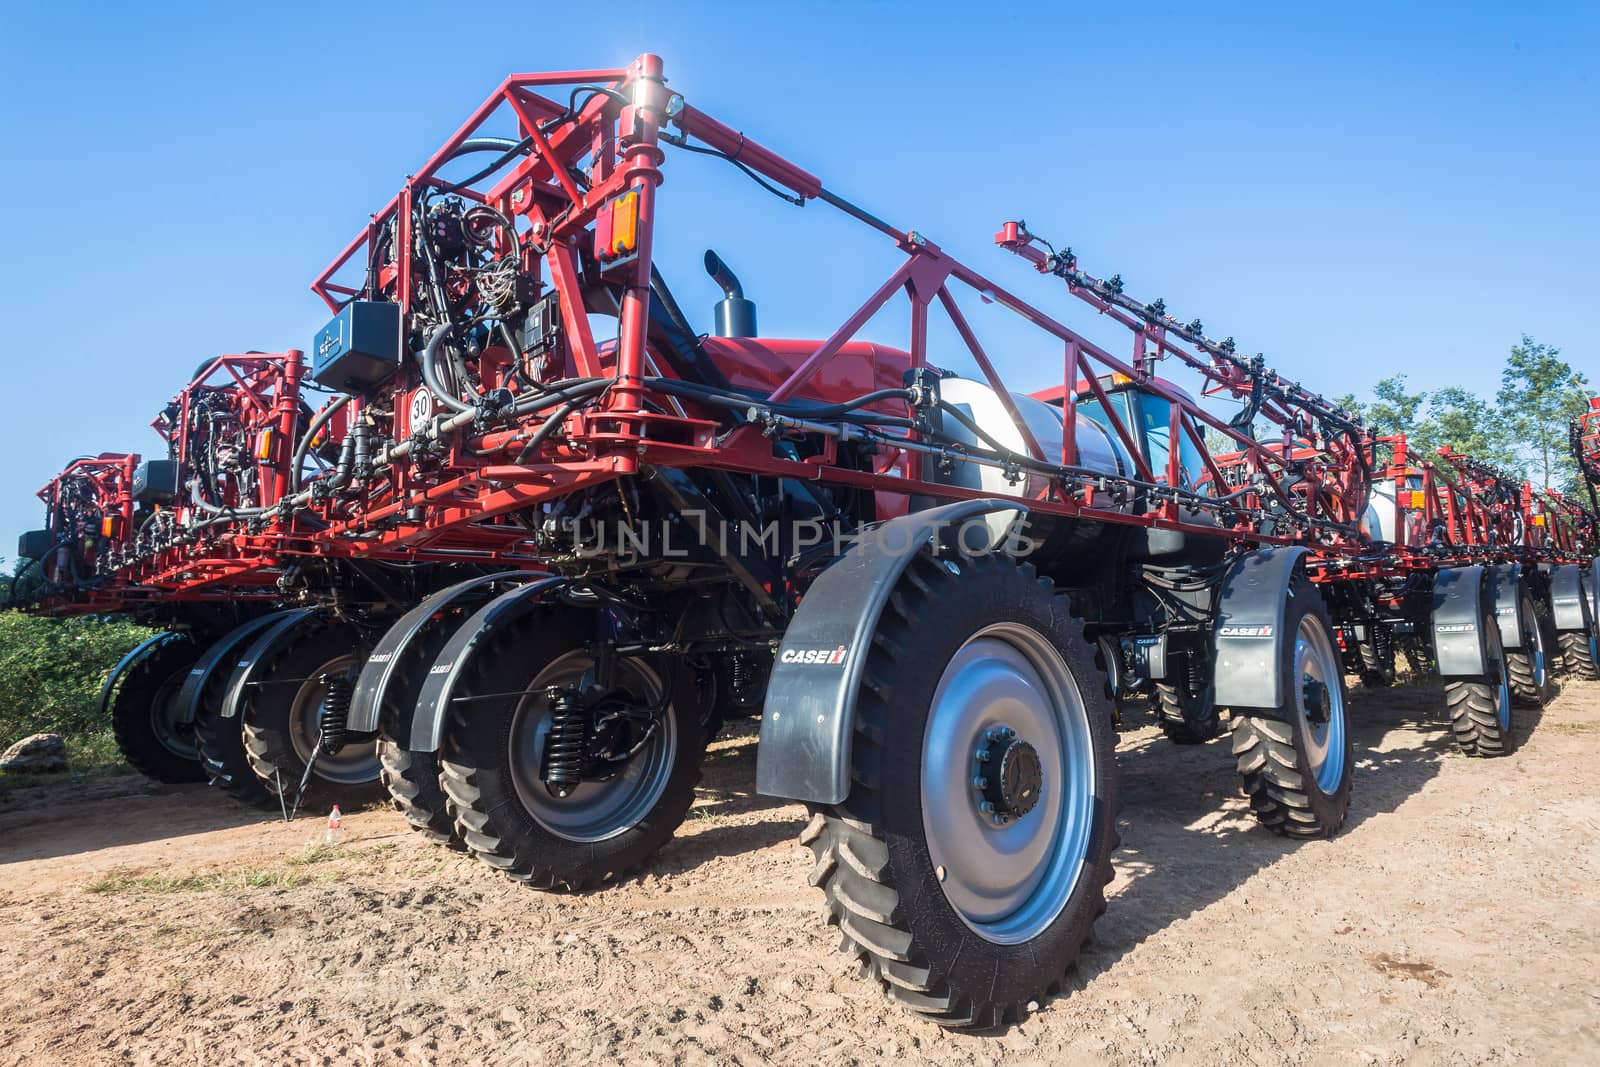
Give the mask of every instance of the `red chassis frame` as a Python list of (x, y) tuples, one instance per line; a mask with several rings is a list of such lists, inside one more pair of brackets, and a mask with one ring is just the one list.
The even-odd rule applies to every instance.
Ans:
[[(1331, 553), (1357, 551), (1356, 507), (1368, 477), (1351, 432), (1322, 440), (1329, 493), (1295, 498), (1282, 456), (1199, 407), (1187, 394), (1152, 375), (1152, 363), (1169, 355), (1201, 374), (1207, 391), (1249, 396), (1263, 374), (1280, 389), (1262, 416), (1300, 433), (1317, 433), (1307, 409), (1312, 396), (1266, 370), (1190, 353), (1158, 315), (1143, 320), (1073, 284), (1071, 291), (1134, 333), (1133, 355), (1126, 363), (949, 255), (918, 233), (893, 227), (828, 191), (818, 178), (689, 105), (667, 88), (660, 58), (646, 54), (624, 69), (513, 75), (492, 94), (312, 283), (331, 309), (379, 288), (411, 312), (419, 285), (406, 254), (375, 268), (381, 235), (392, 230), (395, 248), (413, 247), (413, 205), (426, 187), (448, 189), (517, 221), (519, 266), (559, 292), (576, 371), (614, 379), (597, 409), (568, 415), (565, 427), (532, 456), (512, 458), (527, 435), (525, 425), (458, 441), (437, 476), (420, 480), (396, 464), (384, 503), (333, 523), (323, 536), (366, 551), (432, 543), (445, 532), (639, 471), (644, 465), (691, 466), (823, 481), (896, 495), (921, 494), (954, 500), (986, 494), (924, 479), (922, 457), (939, 449), (912, 430), (882, 445), (885, 457), (872, 472), (838, 465), (836, 441), (827, 438), (819, 455), (799, 462), (775, 457), (764, 426), (753, 421), (719, 436), (716, 422), (650, 392), (647, 375), (669, 373), (656, 365), (646, 341), (653, 231), (666, 144), (693, 137), (802, 199), (822, 199), (885, 235), (907, 258), (851, 316), (796, 364), (770, 394), (772, 404), (795, 398), (895, 294), (904, 291), (910, 303), (909, 367), (928, 368), (928, 309), (937, 302), (1009, 412), (1043, 477), (1027, 495), (1031, 509), (1048, 514), (1217, 534), (1220, 526), (1195, 521), (1185, 507), (1211, 508), (1223, 516), (1222, 531), (1258, 544), (1315, 540)], [(1163, 472), (1150, 470), (1135, 433), (1111, 412), (1112, 429), (1136, 461), (1138, 478), (1121, 480), (1077, 468), (1071, 432), (1060, 455), (1045, 456), (1015, 410), (1003, 382), (957, 304), (952, 282), (1011, 310), (1055, 339), (1062, 354), (1062, 393), (1070, 426), (1076, 402), (1065, 386), (1083, 379), (1103, 402), (1100, 375), (1123, 375), (1171, 404), (1171, 440), (1193, 443), (1211, 476), (1223, 482), (1203, 438), (1207, 428), (1237, 444), (1253, 480), (1222, 503), (1196, 498), (1179, 489), (1176, 454)], [(603, 353), (589, 332), (578, 287), (581, 254), (592, 246), (596, 217), (626, 193), (637, 199), (637, 240), (625, 273), (616, 350)], [(484, 189), (449, 183), (438, 172), (453, 154), (497, 115), (512, 117), (527, 152)], [(1040, 263), (1030, 235), (1009, 223), (998, 238), (1003, 246)], [(1135, 515), (1114, 506), (1130, 488), (1143, 492), (1151, 506)], [(1281, 507), (1272, 534), (1260, 530), (1261, 501), (1270, 494)], [(566, 107), (532, 90), (583, 83)], [(352, 265), (365, 263), (368, 275), (363, 288), (337, 280)], [(591, 163), (581, 183), (572, 172)]]

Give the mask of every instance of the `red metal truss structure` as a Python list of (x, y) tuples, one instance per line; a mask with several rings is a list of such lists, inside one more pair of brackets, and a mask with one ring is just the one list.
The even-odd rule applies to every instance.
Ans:
[[(499, 86), (312, 283), (331, 310), (357, 299), (393, 302), (408, 316), (438, 317), (443, 303), (490, 308), (514, 275), (561, 318), (562, 335), (537, 369), (492, 337), (478, 355), (475, 389), (438, 388), (405, 367), (378, 399), (341, 397), (311, 421), (327, 444), (296, 448), (308, 419), (298, 392), (307, 370), (299, 352), (218, 357), (164, 415), (182, 425), (221, 398), (253, 459), (215, 477), (195, 470), (192, 441), (165, 428), (181, 470), (208, 483), (115, 557), (117, 569), (135, 583), (175, 590), (268, 579), (289, 555), (480, 558), (532, 564), (527, 530), (502, 518), (652, 466), (681, 466), (818, 481), (876, 491), (891, 512), (911, 495), (960, 500), (985, 494), (926, 474), (953, 459), (1002, 469), (1039, 514), (1230, 535), (1244, 544), (1311, 544), (1327, 559), (1348, 561), (1366, 552), (1360, 524), (1371, 481), (1370, 447), (1358, 418), (1204, 333), (1198, 320), (1186, 323), (1124, 294), (1120, 277), (1099, 280), (1015, 222), (1003, 224), (996, 243), (1066, 283), (1068, 293), (1130, 331), (1130, 352), (1121, 359), (912, 231), (898, 228), (834, 194), (814, 175), (695, 108), (667, 87), (660, 59), (646, 54), (625, 68), (514, 75)], [(766, 386), (739, 427), (723, 433), (716, 422), (728, 400), (697, 392), (649, 338), (653, 233), (667, 145), (721, 154), (801, 202), (820, 199), (891, 240), (906, 258), (849, 318), (818, 343), (704, 338), (704, 351), (729, 377)], [(844, 400), (844, 383), (891, 389), (937, 367), (928, 346), (930, 308), (946, 315), (984, 378), (1006, 405), (1024, 446), (1021, 454), (953, 447), (927, 433), (927, 413), (914, 400), (887, 396), (870, 407), (900, 424), (826, 433), (787, 412), (791, 400)], [(1087, 404), (1133, 460), (1122, 475), (1079, 467), (1073, 433), (1045, 455), (960, 306), (962, 294), (999, 303), (1044, 333), (1061, 353), (1061, 382), (1031, 395), (1060, 406), (1069, 427)], [(1463, 457), (1447, 456), (1461, 490), (1441, 494), (1425, 470), (1426, 522), (1447, 524), (1453, 544), (1482, 548), (1514, 540), (1513, 519), (1486, 505), (1498, 485)], [(468, 204), (459, 221), (477, 263), (467, 271), (422, 272), (407, 250), (431, 243), (429, 208), (448, 201)], [(1152, 467), (1143, 430), (1118, 410), (1111, 394), (1129, 383), (1168, 402), (1165, 463)], [(910, 302), (911, 332), (904, 349), (863, 348), (854, 335), (890, 301), (901, 294)], [(588, 327), (582, 284), (597, 274), (617, 285), (617, 337), (601, 343)], [(441, 172), (465, 151), (488, 149), (499, 157), (472, 180), (450, 182)], [(877, 452), (871, 468), (840, 462), (839, 445), (849, 437)], [(1245, 411), (1227, 422), (1202, 408), (1194, 396), (1233, 398)], [(819, 448), (798, 459), (773, 446), (777, 438), (819, 436)], [(1194, 375), (1195, 395), (1155, 374), (1163, 365)], [(449, 402), (441, 414), (411, 402), (423, 393)], [(518, 136), (497, 141), (485, 131), (509, 120)], [(542, 386), (554, 379), (561, 387), (558, 404), (543, 402)], [(338, 485), (341, 448), (353, 468)], [(871, 356), (866, 376), (846, 366)]]
[(20, 574), (18, 580), (35, 583), (36, 595), (59, 598), (62, 611), (81, 612), (114, 609), (119, 601), (96, 576), (103, 562), (132, 536), (134, 527), (133, 479), (141, 458), (137, 454), (105, 453), (74, 460), (36, 494), (46, 504), (46, 528), (33, 536), (31, 544), (19, 545), (37, 573)]
[[(412, 247), (425, 223), (419, 208), (445, 190), (479, 206), (466, 213), (480, 228), (487, 262), (508, 258), (556, 295), (568, 334), (559, 365), (570, 379), (603, 383), (592, 402), (535, 419), (457, 437), (431, 477), (394, 463), (382, 505), (333, 524), (327, 535), (367, 547), (428, 543), (446, 529), (530, 506), (652, 466), (689, 466), (826, 482), (893, 494), (956, 499), (983, 494), (926, 477), (925, 470), (948, 459), (949, 448), (924, 434), (914, 402), (886, 398), (876, 408), (906, 424), (895, 430), (862, 429), (856, 437), (880, 450), (874, 470), (840, 464), (836, 436), (799, 462), (776, 453), (773, 438), (819, 432), (785, 415), (781, 406), (796, 399), (839, 399), (828, 378), (835, 363), (860, 355), (852, 340), (863, 324), (899, 294), (910, 302), (911, 331), (904, 350), (877, 349), (874, 385), (895, 385), (933, 367), (928, 344), (930, 309), (945, 313), (985, 380), (1006, 403), (1011, 395), (960, 307), (958, 294), (977, 295), (1011, 310), (1050, 337), (1061, 356), (1062, 383), (1053, 396), (1073, 424), (1082, 380), (1135, 467), (1122, 478), (1078, 467), (1072, 434), (1047, 455), (1014, 409), (1010, 413), (1027, 450), (1023, 455), (959, 457), (1026, 476), (1030, 506), (1038, 513), (1214, 533), (1220, 528), (1257, 543), (1315, 542), (1354, 552), (1365, 478), (1355, 418), (1202, 335), (1077, 273), (1074, 261), (1045, 258), (1022, 227), (1009, 222), (998, 237), (1001, 245), (1066, 278), (1071, 292), (1132, 332), (1132, 354), (1121, 360), (914, 232), (885, 223), (827, 190), (818, 178), (686, 103), (664, 85), (659, 60), (647, 55), (626, 69), (514, 76), (504, 82), (312, 284), (332, 309), (357, 298), (393, 300), (409, 313), (438, 306), (427, 287), (461, 294), (475, 278), (426, 278), (393, 249)], [(709, 408), (647, 341), (652, 239), (665, 143), (690, 147), (693, 140), (795, 195), (831, 203), (883, 235), (905, 254), (904, 262), (826, 339), (798, 350), (752, 339), (744, 347), (787, 369), (732, 433), (718, 433)], [(1201, 408), (1185, 391), (1153, 374), (1159, 360), (1197, 372), (1203, 390), (1239, 397), (1286, 434), (1312, 434), (1322, 457), (1293, 473), (1274, 450)], [(519, 135), (491, 184), (446, 183), (438, 173), (453, 152), (471, 144), (491, 118), (509, 110)], [(1152, 470), (1138, 430), (1116, 413), (1101, 379), (1127, 380), (1169, 401), (1167, 463)], [(601, 346), (589, 332), (577, 283), (587, 268), (619, 281), (618, 340)], [(1201, 473), (1222, 476), (1205, 441), (1209, 430), (1241, 449), (1247, 481), (1215, 497), (1194, 487)], [(710, 338), (706, 348), (723, 370), (741, 370), (739, 350)], [(583, 83), (564, 104), (534, 90)], [(1181, 471), (1180, 453), (1198, 454), (1205, 471)], [(527, 395), (507, 373), (508, 410)], [(416, 431), (396, 418), (388, 438), (401, 441)], [(494, 422), (478, 415), (457, 414), (456, 424)], [(1124, 504), (1136, 494), (1149, 503), (1135, 511)], [(338, 279), (361, 267), (362, 284)]]

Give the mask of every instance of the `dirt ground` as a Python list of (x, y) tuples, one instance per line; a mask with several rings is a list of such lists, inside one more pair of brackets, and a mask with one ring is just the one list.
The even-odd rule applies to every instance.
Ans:
[(344, 840), (327, 849), (317, 819), (275, 823), (197, 788), (155, 790), (136, 777), (14, 791), (0, 812), (0, 1062), (372, 1063), (587, 1062), (846, 1063), (905, 1060), (951, 1063), (1600, 1063), (1600, 807), (1595, 766), (1600, 743), (1600, 684), (1569, 682), (1518, 754), (1496, 762), (1461, 759), (1431, 716), (1440, 694), (1425, 686), (1352, 694), (1360, 772), (1349, 823), (1336, 841), (1291, 845), (1253, 826), (1236, 786), (1226, 741), (1180, 750), (1146, 727), (1122, 735), (1125, 809), (1114, 896), (1067, 994), (1000, 1037), (953, 1036), (890, 1007), (841, 954), (806, 878), (810, 855), (796, 843), (803, 809), (754, 796), (754, 733), (747, 727), (717, 743), (693, 816), (645, 876), (583, 898), (541, 895), (408, 833), (397, 815), (376, 808), (347, 817)]

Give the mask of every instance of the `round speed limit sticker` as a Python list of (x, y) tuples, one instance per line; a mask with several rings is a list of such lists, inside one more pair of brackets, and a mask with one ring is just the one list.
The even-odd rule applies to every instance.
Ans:
[(412, 395), (409, 406), (409, 426), (413, 430), (426, 424), (431, 417), (433, 406), (433, 399), (430, 391), (425, 387), (420, 387)]

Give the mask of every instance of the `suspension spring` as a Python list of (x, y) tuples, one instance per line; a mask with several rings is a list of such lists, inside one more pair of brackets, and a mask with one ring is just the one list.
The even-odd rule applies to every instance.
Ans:
[(325, 691), (319, 714), (319, 730), (323, 752), (329, 755), (336, 755), (344, 746), (347, 740), (347, 728), (354, 687), (347, 674), (323, 676)]
[(545, 692), (550, 706), (551, 721), (542, 756), (541, 777), (551, 795), (561, 798), (570, 795), (581, 782), (586, 758), (588, 727), (586, 709), (580, 695), (572, 689), (553, 687)]
[(743, 699), (747, 689), (752, 680), (752, 672), (748, 659), (743, 655), (734, 655), (731, 659), (729, 681), (731, 693), (738, 699)]
[(1200, 700), (1204, 686), (1205, 667), (1200, 657), (1192, 651), (1184, 657), (1184, 669), (1186, 685), (1190, 698), (1196, 701)]

